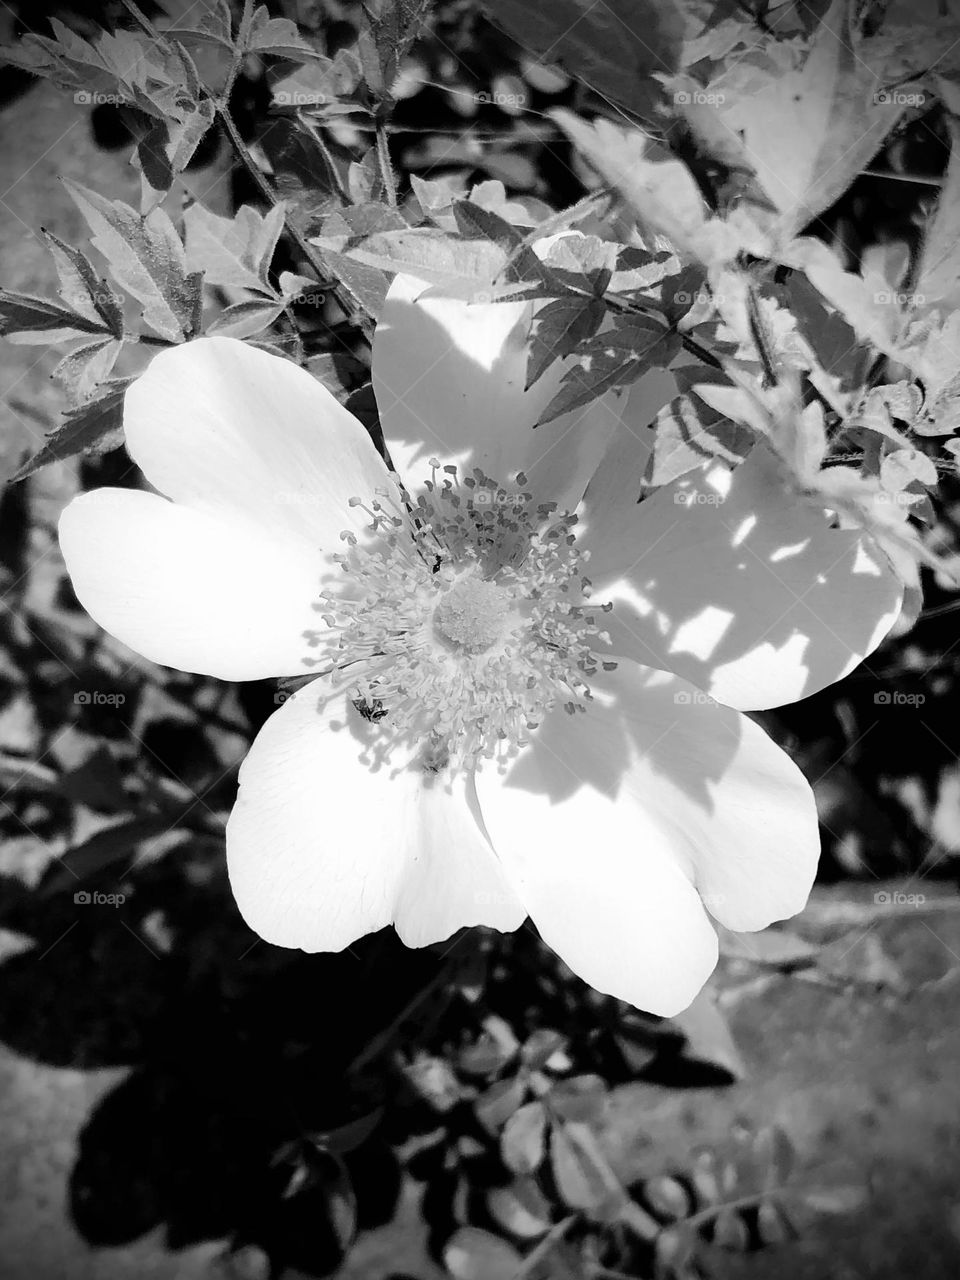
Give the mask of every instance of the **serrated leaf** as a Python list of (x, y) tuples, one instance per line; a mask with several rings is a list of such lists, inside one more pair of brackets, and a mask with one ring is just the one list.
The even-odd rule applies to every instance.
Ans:
[(641, 115), (650, 115), (659, 87), (653, 76), (678, 68), (685, 28), (683, 13), (673, 0), (607, 0), (599, 5), (586, 0), (554, 0), (550, 5), (532, 4), (525, 0), (486, 0), (492, 16), (526, 50), (556, 63), (604, 96)]
[(542, 1102), (533, 1101), (518, 1108), (507, 1122), (501, 1135), (501, 1155), (506, 1166), (517, 1174), (531, 1174), (538, 1169), (545, 1155), (546, 1111)]
[(680, 348), (680, 337), (673, 331), (665, 328), (655, 320), (639, 316), (619, 319), (615, 329), (599, 334), (577, 350), (578, 360), (565, 373), (559, 389), (538, 420), (541, 426), (565, 414), (588, 404), (604, 395), (607, 391), (634, 383), (647, 369), (667, 366)]
[(272, 325), (284, 311), (284, 300), (252, 299), (234, 304), (224, 309), (207, 327), (207, 333), (233, 337), (238, 339), (249, 338), (261, 333)]
[(108, 379), (122, 347), (122, 343), (111, 336), (76, 348), (63, 357), (53, 371), (53, 376), (63, 382), (73, 403), (82, 404), (92, 396), (100, 384)]
[(101, 397), (65, 415), (63, 425), (50, 435), (41, 449), (20, 468), (10, 482), (22, 481), (47, 464), (66, 460), (73, 457), (106, 452), (121, 445), (123, 441), (122, 426), (122, 410), (124, 393), (132, 379), (125, 379), (116, 383)]
[(206, 283), (231, 287), (243, 287), (262, 292), (269, 291), (268, 274), (276, 246), (284, 226), (284, 205), (278, 202), (267, 214), (262, 214), (251, 205), (243, 205), (231, 219), (213, 213), (198, 202), (184, 212), (187, 270), (203, 272)]
[(523, 1258), (512, 1245), (489, 1232), (473, 1227), (461, 1227), (443, 1249), (444, 1264), (454, 1280), (515, 1280), (523, 1265)]
[(193, 334), (200, 298), (200, 273), (188, 274), (183, 246), (168, 215), (158, 206), (143, 218), (122, 201), (111, 201), (65, 177), (64, 183), (90, 227), (93, 245), (106, 258), (113, 278), (144, 305), (144, 321), (161, 336), (172, 342), (179, 342)]
[(293, 61), (307, 61), (323, 56), (301, 37), (295, 22), (286, 18), (272, 18), (266, 6), (262, 5), (253, 11), (248, 20), (242, 21), (238, 30), (236, 44), (238, 51), (276, 56)]
[(176, 178), (186, 169), (203, 139), (214, 122), (215, 110), (213, 102), (207, 99), (197, 104), (196, 110), (185, 112), (180, 120), (165, 118), (152, 121), (151, 126), (138, 141), (136, 154), (144, 185), (142, 200), (143, 212), (147, 212), (168, 193)]
[[(206, 4), (202, 7), (195, 23), (189, 25), (182, 25), (178, 23), (164, 32), (167, 37), (185, 41), (194, 40), (216, 43), (228, 48), (233, 48), (231, 9), (228, 0), (207, 0)], [(199, 6), (193, 5), (184, 16), (191, 16)]]
[(123, 320), (122, 301), (106, 287), (105, 281), (97, 275), (91, 263), (81, 251), (65, 243), (47, 229), (41, 229), (55, 265), (60, 283), (60, 296), (69, 308), (104, 326), (117, 338), (123, 337)]
[(18, 336), (22, 339), (48, 344), (95, 334), (104, 334), (107, 327), (98, 319), (94, 320), (49, 300), (0, 290), (0, 335), (7, 337)]
[(526, 388), (531, 387), (554, 361), (571, 353), (578, 345), (596, 334), (606, 316), (606, 307), (599, 298), (565, 297), (548, 303), (537, 311), (531, 336), (526, 378)]
[(417, 35), (429, 9), (429, 0), (385, 0), (374, 17), (365, 7), (361, 11), (361, 24), (357, 46), (367, 87), (375, 98), (388, 101), (402, 61)]

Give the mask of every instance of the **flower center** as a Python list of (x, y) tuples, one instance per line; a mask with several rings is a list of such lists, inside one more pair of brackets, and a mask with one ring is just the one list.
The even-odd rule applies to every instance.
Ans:
[(477, 652), (489, 649), (503, 634), (510, 610), (511, 596), (508, 592), (494, 583), (468, 574), (458, 581), (441, 596), (434, 613), (434, 622), (440, 633), (448, 640), (468, 651)]
[[(477, 470), (461, 482), (454, 466), (446, 466), (438, 482), (439, 462), (432, 460), (433, 475), (416, 501), (400, 486), (401, 506), (384, 489), (368, 504), (352, 499), (369, 514), (371, 538), (363, 544), (351, 530), (341, 534), (349, 549), (335, 558), (346, 577), (342, 588), (323, 592), (322, 618), (337, 637), (338, 654), (330, 670), (348, 670), (355, 706), (376, 729), (378, 748), (385, 757), (393, 741), (411, 745), (424, 770), (478, 766), (483, 759), (509, 760), (527, 742), (547, 711), (560, 702), (569, 714), (584, 710), (592, 695), (588, 682), (599, 667), (594, 645), (610, 642), (587, 602), (590, 585), (582, 570), (588, 554), (575, 546), (575, 515), (556, 515), (556, 503), (535, 505), (522, 474), (517, 476), (518, 491), (508, 491)], [(330, 631), (316, 637), (329, 643)]]

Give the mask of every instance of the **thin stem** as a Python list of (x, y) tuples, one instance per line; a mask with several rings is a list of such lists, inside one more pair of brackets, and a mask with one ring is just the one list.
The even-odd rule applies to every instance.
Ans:
[(390, 156), (389, 149), (386, 122), (378, 119), (376, 123), (376, 150), (381, 180), (387, 204), (391, 207), (397, 207), (397, 183)]

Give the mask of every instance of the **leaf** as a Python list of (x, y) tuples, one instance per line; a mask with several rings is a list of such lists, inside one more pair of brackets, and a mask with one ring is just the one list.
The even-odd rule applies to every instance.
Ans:
[(122, 300), (106, 287), (105, 281), (97, 275), (91, 263), (80, 250), (68, 245), (48, 230), (41, 228), (60, 280), (60, 295), (66, 305), (95, 323), (101, 322), (117, 339), (123, 337), (123, 321)]
[(523, 1265), (523, 1258), (512, 1245), (489, 1232), (473, 1227), (463, 1227), (457, 1231), (443, 1249), (444, 1264), (454, 1280), (515, 1280)]
[(199, 203), (194, 203), (184, 213), (187, 270), (203, 271), (206, 284), (232, 286), (272, 292), (268, 282), (268, 275), (276, 246), (284, 225), (284, 206), (280, 202), (264, 215), (250, 205), (243, 205), (231, 219), (213, 213)]
[(385, 0), (375, 17), (365, 7), (361, 9), (361, 24), (358, 42), (358, 49), (366, 83), (373, 96), (378, 99), (388, 101), (402, 61), (417, 35), (429, 10), (429, 0)]
[(123, 344), (111, 336), (94, 342), (81, 345), (63, 357), (53, 371), (53, 376), (63, 382), (73, 403), (82, 404), (91, 398), (100, 384), (108, 379)]
[(574, 296), (558, 299), (543, 306), (535, 315), (526, 376), (526, 390), (534, 383), (554, 361), (569, 354), (581, 343), (596, 334), (606, 316), (606, 307), (601, 299)]
[(735, 1080), (744, 1079), (747, 1071), (726, 1020), (709, 989), (703, 989), (687, 1009), (671, 1019), (686, 1035), (685, 1056), (720, 1069)]
[(557, 1083), (551, 1091), (549, 1097), (550, 1110), (563, 1120), (593, 1123), (599, 1120), (606, 1106), (608, 1095), (607, 1085), (601, 1076), (592, 1073), (568, 1078)]
[(20, 468), (10, 482), (19, 481), (29, 477), (42, 467), (53, 462), (60, 462), (76, 456), (105, 452), (122, 445), (122, 410), (124, 393), (132, 378), (117, 381), (102, 397), (75, 410), (65, 416), (63, 424), (49, 436), (42, 448)]
[(130, 863), (135, 859), (138, 845), (151, 837), (166, 833), (171, 827), (169, 815), (155, 815), (150, 817), (132, 819), (100, 831), (62, 855), (57, 864), (45, 878), (38, 891), (42, 899), (63, 891), (80, 886), (84, 881), (119, 862)]
[(240, 339), (253, 337), (270, 327), (284, 311), (284, 299), (272, 299), (259, 298), (242, 301), (225, 308), (208, 326), (206, 332)]
[(938, 479), (936, 468), (932, 460), (922, 451), (912, 448), (896, 449), (881, 459), (880, 480), (882, 488), (889, 493), (899, 493), (910, 484), (916, 482), (928, 487), (935, 487)]
[(542, 1102), (534, 1101), (525, 1104), (517, 1109), (507, 1122), (501, 1135), (500, 1145), (502, 1158), (507, 1167), (517, 1174), (529, 1174), (535, 1172), (542, 1162), (545, 1154), (546, 1111)]
[(239, 52), (275, 56), (294, 61), (307, 61), (321, 57), (317, 50), (304, 40), (294, 22), (286, 18), (272, 18), (266, 6), (262, 5), (242, 20), (237, 34), (236, 47)]
[(717, 458), (734, 465), (743, 459), (756, 442), (756, 433), (712, 406), (698, 392), (698, 387), (705, 385), (712, 376), (722, 381), (725, 376), (697, 365), (696, 369), (682, 368), (673, 372), (683, 391), (660, 409), (654, 423), (655, 433), (653, 446), (644, 476), (644, 483), (651, 487), (662, 487)]
[(947, 121), (951, 139), (950, 157), (934, 216), (925, 221), (914, 292), (924, 305), (939, 304), (956, 308), (960, 303), (960, 121), (949, 115)]
[(487, 1207), (491, 1216), (502, 1229), (517, 1237), (524, 1239), (533, 1239), (546, 1233), (552, 1225), (551, 1206), (533, 1178), (518, 1178), (506, 1187), (494, 1187), (487, 1195)]
[(550, 1061), (554, 1056), (563, 1052), (568, 1042), (563, 1034), (553, 1029), (543, 1027), (535, 1029), (522, 1046), (521, 1053), (522, 1060), (532, 1070), (537, 1071), (551, 1065)]
[(577, 362), (565, 372), (559, 389), (540, 417), (539, 426), (596, 400), (608, 391), (634, 382), (649, 368), (666, 367), (678, 352), (681, 344), (679, 336), (655, 319), (641, 316), (617, 317), (614, 329), (601, 333), (577, 349)]
[(8, 337), (12, 335), (39, 335), (29, 340), (46, 344), (77, 338), (91, 334), (102, 334), (106, 331), (103, 324), (49, 300), (0, 290), (0, 335)]
[(91, 229), (93, 246), (107, 259), (112, 275), (122, 287), (144, 304), (144, 321), (161, 336), (172, 342), (179, 342), (195, 333), (200, 303), (200, 273), (188, 274), (183, 246), (167, 213), (158, 206), (143, 218), (123, 202), (109, 200), (65, 177), (64, 183)]
[(712, 1240), (715, 1245), (731, 1251), (742, 1252), (749, 1246), (749, 1231), (746, 1224), (738, 1211), (732, 1208), (722, 1208), (713, 1219), (712, 1234)]
[(498, 1073), (516, 1057), (519, 1045), (508, 1024), (491, 1014), (484, 1021), (484, 1031), (474, 1043), (463, 1048), (457, 1056), (457, 1068), (468, 1075), (486, 1077)]
[(681, 1183), (672, 1177), (661, 1175), (646, 1180), (643, 1185), (643, 1197), (651, 1209), (663, 1219), (675, 1221), (687, 1217), (691, 1210), (690, 1198)]
[(185, 113), (181, 120), (165, 118), (153, 121), (150, 127), (138, 141), (136, 155), (144, 183), (143, 210), (147, 211), (167, 194), (175, 180), (188, 166), (201, 142), (214, 122), (215, 110), (212, 100), (206, 99), (198, 104), (195, 110)]
[(588, 1126), (578, 1123), (557, 1124), (552, 1129), (550, 1147), (551, 1168), (556, 1186), (561, 1199), (568, 1208), (584, 1211), (604, 1221), (626, 1198), (624, 1190), (603, 1154), (593, 1132)]
[(406, 272), (432, 284), (450, 285), (459, 281), (474, 282), (478, 289), (489, 288), (492, 281), (505, 264), (505, 256), (495, 245), (482, 240), (460, 241), (434, 228), (412, 228), (407, 230), (379, 232), (358, 244), (347, 247), (346, 237), (319, 237), (312, 241), (320, 247), (324, 257), (337, 261), (342, 257), (356, 264), (388, 273)]
[(381, 1105), (366, 1114), (333, 1129), (311, 1134), (311, 1141), (320, 1149), (338, 1155), (344, 1155), (356, 1149), (369, 1139), (379, 1126), (383, 1118), (384, 1109)]
[(232, 18), (229, 0), (207, 0), (203, 6), (192, 5), (183, 16), (188, 16), (200, 8), (200, 12), (195, 23), (189, 26), (178, 24), (165, 30), (164, 34), (168, 37), (183, 41), (197, 40), (219, 44), (227, 48), (233, 49), (232, 26)]
[(815, 964), (822, 948), (785, 929), (773, 927), (754, 933), (737, 933), (720, 926), (718, 930), (722, 954), (730, 958), (739, 959), (788, 971)]
[(487, 1088), (474, 1102), (474, 1111), (479, 1121), (490, 1134), (497, 1134), (522, 1105), (526, 1092), (526, 1085), (518, 1077), (511, 1077), (496, 1082)]
[(683, 15), (675, 0), (604, 0), (603, 5), (584, 0), (555, 0), (550, 4), (532, 4), (527, 0), (487, 0), (487, 7), (494, 21), (503, 27), (529, 54), (559, 64), (594, 90), (642, 116), (650, 114), (659, 89), (653, 76), (676, 70), (680, 58), (685, 27)]
[(717, 111), (726, 136), (743, 137), (742, 163), (753, 170), (762, 189), (780, 215), (776, 225), (781, 239), (789, 239), (835, 202), (879, 150), (885, 136), (895, 128), (904, 110), (903, 94), (883, 95), (874, 70), (863, 61), (849, 25), (847, 0), (836, 0), (823, 18), (800, 70), (771, 70), (760, 84), (752, 83), (749, 91), (723, 93)]
[(665, 237), (680, 252), (707, 265), (720, 265), (733, 259), (742, 248), (754, 248), (742, 225), (710, 216), (697, 184), (686, 166), (677, 160), (651, 162), (646, 158), (647, 140), (645, 134), (636, 129), (624, 129), (602, 118), (587, 124), (568, 110), (557, 109), (549, 113), (556, 121), (606, 183), (615, 187), (648, 232)]
[(796, 1231), (779, 1202), (773, 1198), (762, 1199), (757, 1208), (757, 1233), (763, 1245), (772, 1246), (784, 1243), (796, 1237)]

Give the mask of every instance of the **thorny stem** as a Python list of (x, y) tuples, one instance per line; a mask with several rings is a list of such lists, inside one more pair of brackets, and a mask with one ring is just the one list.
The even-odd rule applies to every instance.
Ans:
[(391, 207), (397, 207), (397, 183), (389, 152), (387, 129), (385, 121), (378, 119), (376, 123), (376, 150), (381, 180), (387, 204)]

